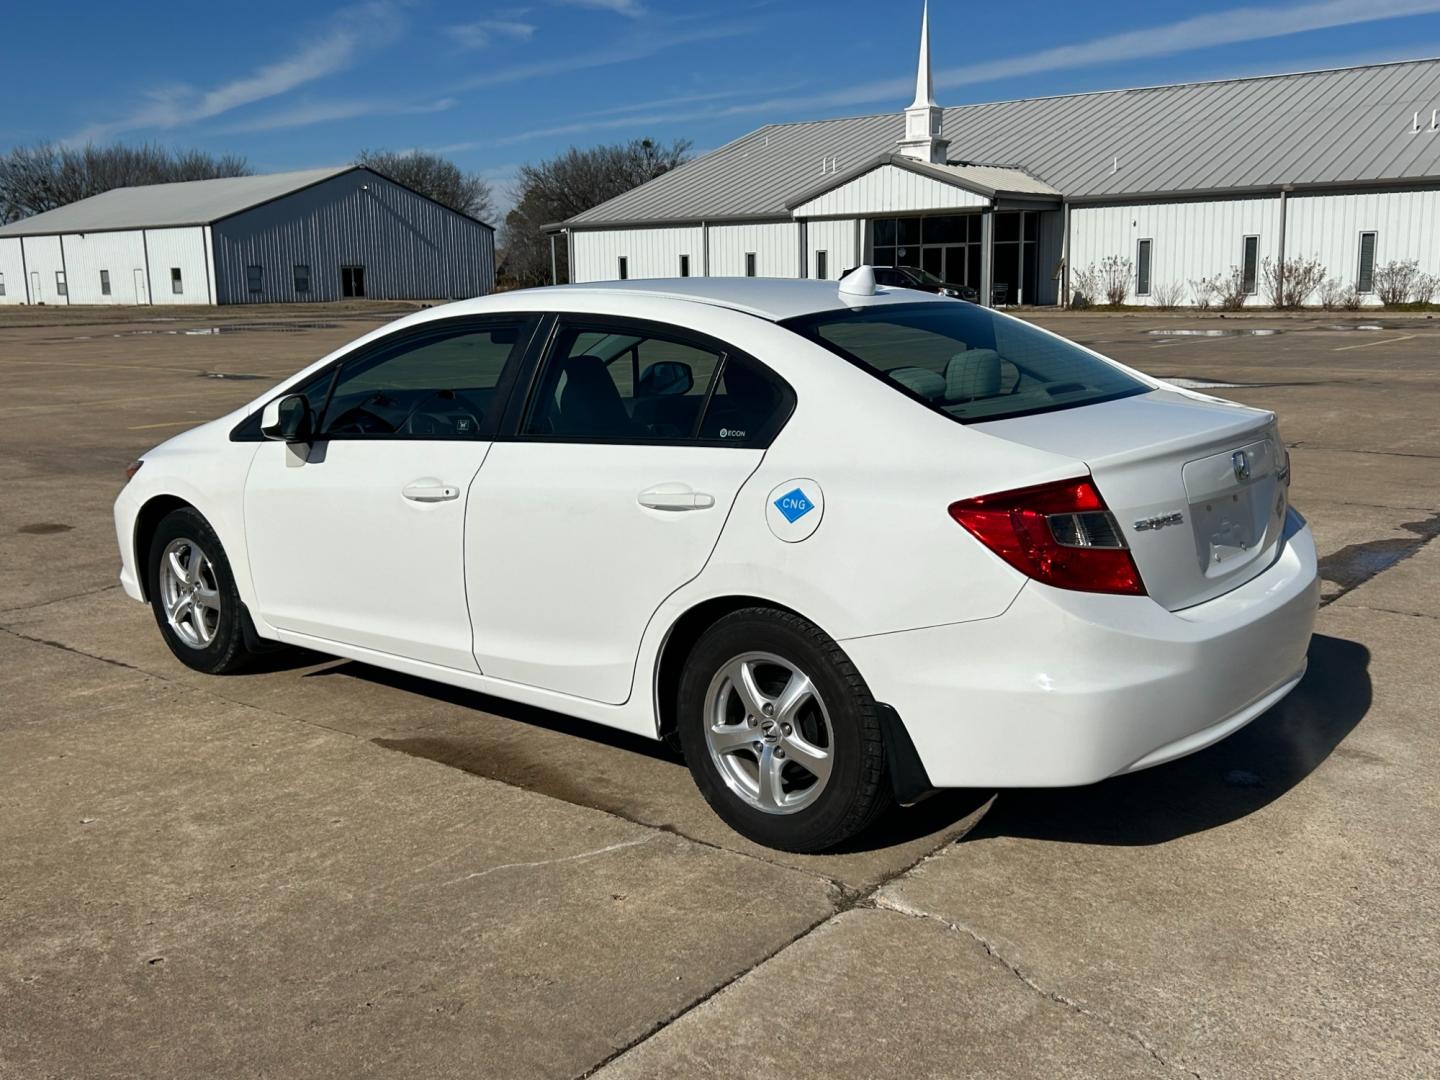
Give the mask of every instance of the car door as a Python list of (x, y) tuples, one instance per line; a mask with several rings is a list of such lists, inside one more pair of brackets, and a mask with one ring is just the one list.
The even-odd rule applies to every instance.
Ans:
[(486, 676), (607, 703), (624, 703), (630, 693), (634, 664), (646, 625), (665, 597), (699, 573), (713, 550), (736, 495), (794, 405), (789, 387), (754, 360), (719, 342), (678, 328), (642, 322), (576, 316), (557, 319), (523, 411), (516, 410), (513, 435), (496, 442), (472, 487), (467, 513), (466, 564), (477, 663)]
[(309, 444), (264, 443), (253, 460), (245, 486), (245, 530), (259, 613), (275, 628), (461, 670), (475, 671), (463, 562), (466, 494), (491, 445), (491, 436), (535, 322), (534, 318), (454, 318), (395, 333), (353, 353), (302, 388), (316, 417), (316, 438)]

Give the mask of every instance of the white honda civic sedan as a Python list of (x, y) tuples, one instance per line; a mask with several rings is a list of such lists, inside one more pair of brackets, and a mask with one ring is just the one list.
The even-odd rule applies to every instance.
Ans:
[(1306, 522), (1288, 506), (1289, 460), (1273, 414), (1174, 388), (1020, 320), (961, 301), (877, 286), (866, 267), (840, 283), (738, 279), (639, 281), (529, 290), (451, 304), (405, 317), (323, 358), (237, 412), (177, 436), (143, 456), (115, 506), (124, 591), (151, 604), (161, 633), (182, 663), (218, 675), (281, 643), (306, 647), (679, 743), (703, 797), (738, 832), (779, 849), (820, 851), (854, 836), (894, 801), (910, 803), (934, 788), (1081, 785), (1175, 759), (1231, 734), (1282, 698), (1303, 676), (1318, 594), (1315, 548)]

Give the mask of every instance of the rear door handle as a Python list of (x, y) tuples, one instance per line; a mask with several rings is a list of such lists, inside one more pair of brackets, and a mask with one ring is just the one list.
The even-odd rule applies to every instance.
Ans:
[(443, 484), (435, 480), (426, 479), (407, 484), (402, 490), (402, 494), (407, 500), (423, 503), (435, 503), (453, 500), (459, 497), (460, 492), (457, 486)]
[(714, 495), (696, 491), (682, 483), (666, 483), (653, 486), (640, 493), (638, 497), (640, 505), (652, 509), (667, 511), (681, 511), (709, 509), (715, 505)]

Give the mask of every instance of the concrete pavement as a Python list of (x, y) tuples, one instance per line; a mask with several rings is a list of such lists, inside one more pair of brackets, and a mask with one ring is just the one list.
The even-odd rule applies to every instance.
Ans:
[[(1434, 734), (1440, 642), (1440, 480), (1434, 443), (1440, 331), (1418, 319), (1400, 331), (1327, 330), (1340, 320), (1044, 315), (1043, 322), (1156, 374), (1244, 384), (1210, 391), (1276, 410), (1293, 451), (1296, 505), (1312, 519), (1329, 578), (1308, 677), (1293, 696), (1232, 739), (1182, 762), (1082, 790), (957, 793), (925, 803), (839, 856), (789, 857), (742, 842), (707, 811), (680, 763), (661, 747), (570, 720), (320, 657), (296, 656), (239, 679), (199, 677), (168, 657), (147, 610), (118, 593), (109, 509), (124, 463), (171, 432), (220, 412), (389, 315), (359, 308), (326, 319), (312, 311), (194, 312), (170, 321), (0, 319), (0, 1076), (538, 1076), (879, 1076), (1431, 1076), (1440, 1071), (1435, 1023), (1440, 752)], [(1281, 335), (1184, 339), (1151, 329), (1279, 327)]]

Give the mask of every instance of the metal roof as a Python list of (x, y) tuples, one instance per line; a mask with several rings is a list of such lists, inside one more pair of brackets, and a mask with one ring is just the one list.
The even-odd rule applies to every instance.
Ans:
[(886, 153), (859, 164), (849, 170), (829, 176), (787, 201), (786, 208), (792, 210), (826, 193), (853, 181), (877, 168), (892, 165), (988, 196), (1006, 194), (1059, 198), (1059, 192), (1021, 169), (1006, 166), (953, 163), (943, 165), (920, 161), (897, 153)]
[[(1440, 178), (1440, 131), (1430, 131), (1430, 111), (1440, 104), (1440, 58), (1314, 72), (1017, 100), (944, 109), (943, 128), (953, 159), (963, 162), (1005, 162), (1075, 199), (1239, 192), (1294, 186), (1365, 184)], [(573, 227), (788, 216), (786, 205), (825, 179), (828, 172), (844, 171), (894, 149), (903, 132), (903, 115), (899, 113), (767, 126), (567, 221)], [(1421, 131), (1412, 134), (1412, 115), (1421, 110)]]
[(0, 237), (6, 237), (183, 226), (207, 224), (353, 170), (354, 165), (334, 168), (118, 188), (0, 227)]

